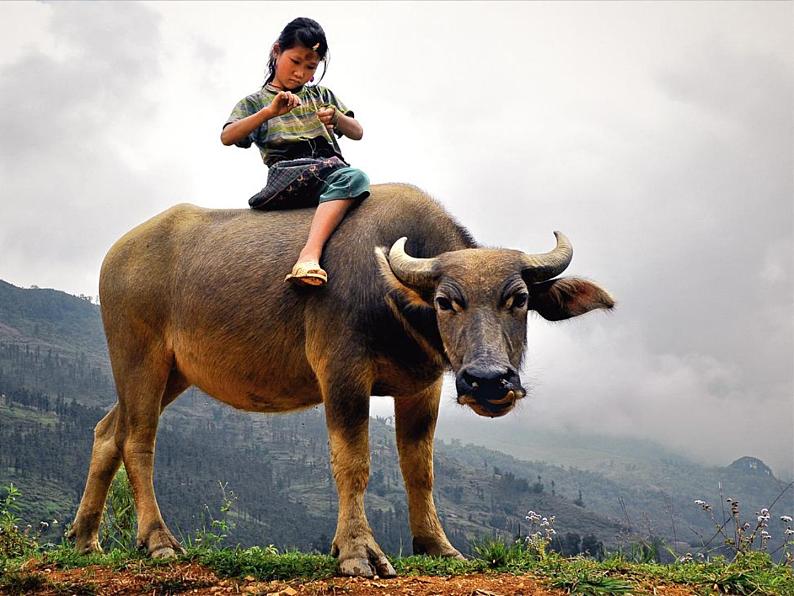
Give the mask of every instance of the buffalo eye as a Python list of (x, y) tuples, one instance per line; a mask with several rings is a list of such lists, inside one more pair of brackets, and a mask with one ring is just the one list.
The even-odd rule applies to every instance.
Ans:
[(522, 308), (527, 305), (528, 297), (528, 293), (520, 293), (513, 296), (512, 305), (513, 308)]
[(451, 301), (447, 298), (440, 296), (436, 298), (436, 302), (440, 310), (447, 311), (453, 311), (453, 305)]

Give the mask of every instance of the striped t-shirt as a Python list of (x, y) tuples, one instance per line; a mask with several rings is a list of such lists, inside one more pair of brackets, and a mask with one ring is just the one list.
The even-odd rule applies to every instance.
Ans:
[[(315, 114), (319, 109), (333, 105), (343, 114), (353, 117), (354, 113), (350, 110), (328, 89), (319, 85), (305, 86), (291, 92), (299, 97), (301, 104), (285, 114), (271, 119), (265, 122), (235, 145), (248, 149), (253, 143), (259, 148), (263, 161), (269, 166), (283, 159), (314, 156), (323, 157), (337, 156), (343, 159), (337, 140)], [(239, 101), (228, 118), (224, 126), (254, 114), (270, 104), (275, 97), (281, 90), (267, 83), (263, 88)]]

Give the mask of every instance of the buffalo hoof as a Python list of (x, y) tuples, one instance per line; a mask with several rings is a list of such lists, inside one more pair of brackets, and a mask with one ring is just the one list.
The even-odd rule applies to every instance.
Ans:
[(149, 556), (155, 559), (169, 559), (174, 558), (179, 554), (185, 554), (185, 550), (178, 541), (167, 528), (162, 527), (151, 531), (147, 537), (139, 537), (136, 542), (139, 548), (148, 552)]
[(166, 546), (158, 549), (152, 552), (150, 556), (154, 559), (171, 559), (176, 557), (176, 553), (173, 548)]
[(376, 576), (383, 577), (396, 577), (396, 572), (385, 556), (371, 561), (367, 559), (348, 559), (340, 562), (339, 568), (341, 575), (371, 578)]
[(396, 572), (387, 558), (375, 541), (371, 538), (356, 540), (344, 548), (340, 548), (335, 541), (332, 546), (331, 555), (339, 558), (339, 568), (341, 575), (371, 578), (377, 575), (382, 578), (396, 577)]
[(81, 554), (102, 553), (103, 551), (98, 540), (98, 524), (90, 524), (77, 518), (65, 535), (66, 539), (74, 542), (74, 547), (77, 552)]
[(425, 555), (436, 556), (461, 560), (467, 559), (444, 538), (414, 537), (412, 545), (414, 555)]
[[(81, 541), (78, 537), (75, 541), (74, 547), (77, 552), (84, 555), (98, 553), (96, 554), (101, 554), (104, 552), (99, 543), (98, 539), (94, 539), (86, 541)], [(67, 538), (75, 538), (72, 536), (67, 536)]]

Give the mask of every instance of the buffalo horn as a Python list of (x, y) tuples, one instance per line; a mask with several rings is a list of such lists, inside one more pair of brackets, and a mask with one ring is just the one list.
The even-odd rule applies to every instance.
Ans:
[(389, 251), (388, 258), (389, 264), (395, 276), (408, 286), (419, 288), (433, 287), (432, 271), (435, 262), (435, 258), (416, 258), (409, 255), (405, 252), (406, 237), (402, 237), (395, 242)]
[(557, 246), (551, 251), (543, 254), (533, 255), (524, 254), (522, 260), (522, 275), (527, 282), (538, 282), (548, 280), (562, 273), (568, 266), (572, 260), (573, 252), (572, 245), (568, 239), (563, 233), (555, 231)]

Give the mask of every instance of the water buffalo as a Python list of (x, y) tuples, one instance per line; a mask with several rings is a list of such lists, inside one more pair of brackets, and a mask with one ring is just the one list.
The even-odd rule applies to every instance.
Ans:
[(191, 385), (236, 408), (256, 412), (285, 412), (324, 403), (333, 473), (339, 494), (338, 523), (331, 547), (343, 574), (392, 576), (395, 571), (374, 539), (363, 508), (369, 473), (368, 427), (370, 395), (393, 395), (399, 457), (407, 493), (414, 552), (461, 558), (442, 530), (433, 500), (433, 440), (444, 370), (454, 370), (459, 402), (488, 417), (504, 416), (525, 393), (518, 375), (526, 341), (526, 315), (530, 309), (553, 321), (613, 306), (611, 295), (593, 283), (578, 278), (556, 278), (573, 258), (570, 242), (558, 232), (555, 250), (533, 256), (514, 250), (483, 248), (432, 199), (414, 186), (391, 184), (373, 186), (372, 196), (349, 214), (327, 244), (322, 263), (331, 277), (325, 288), (297, 288), (283, 282), (308, 232), (312, 211), (212, 210), (180, 204), (134, 228), (109, 249), (100, 274), (101, 310), (118, 397), (114, 408), (97, 424), (87, 484), (70, 533), (81, 552), (99, 551), (98, 528), (109, 484), (123, 459), (133, 490), (138, 522), (137, 543), (153, 557), (169, 557), (182, 550), (161, 516), (152, 486), (155, 439), (161, 412)]

